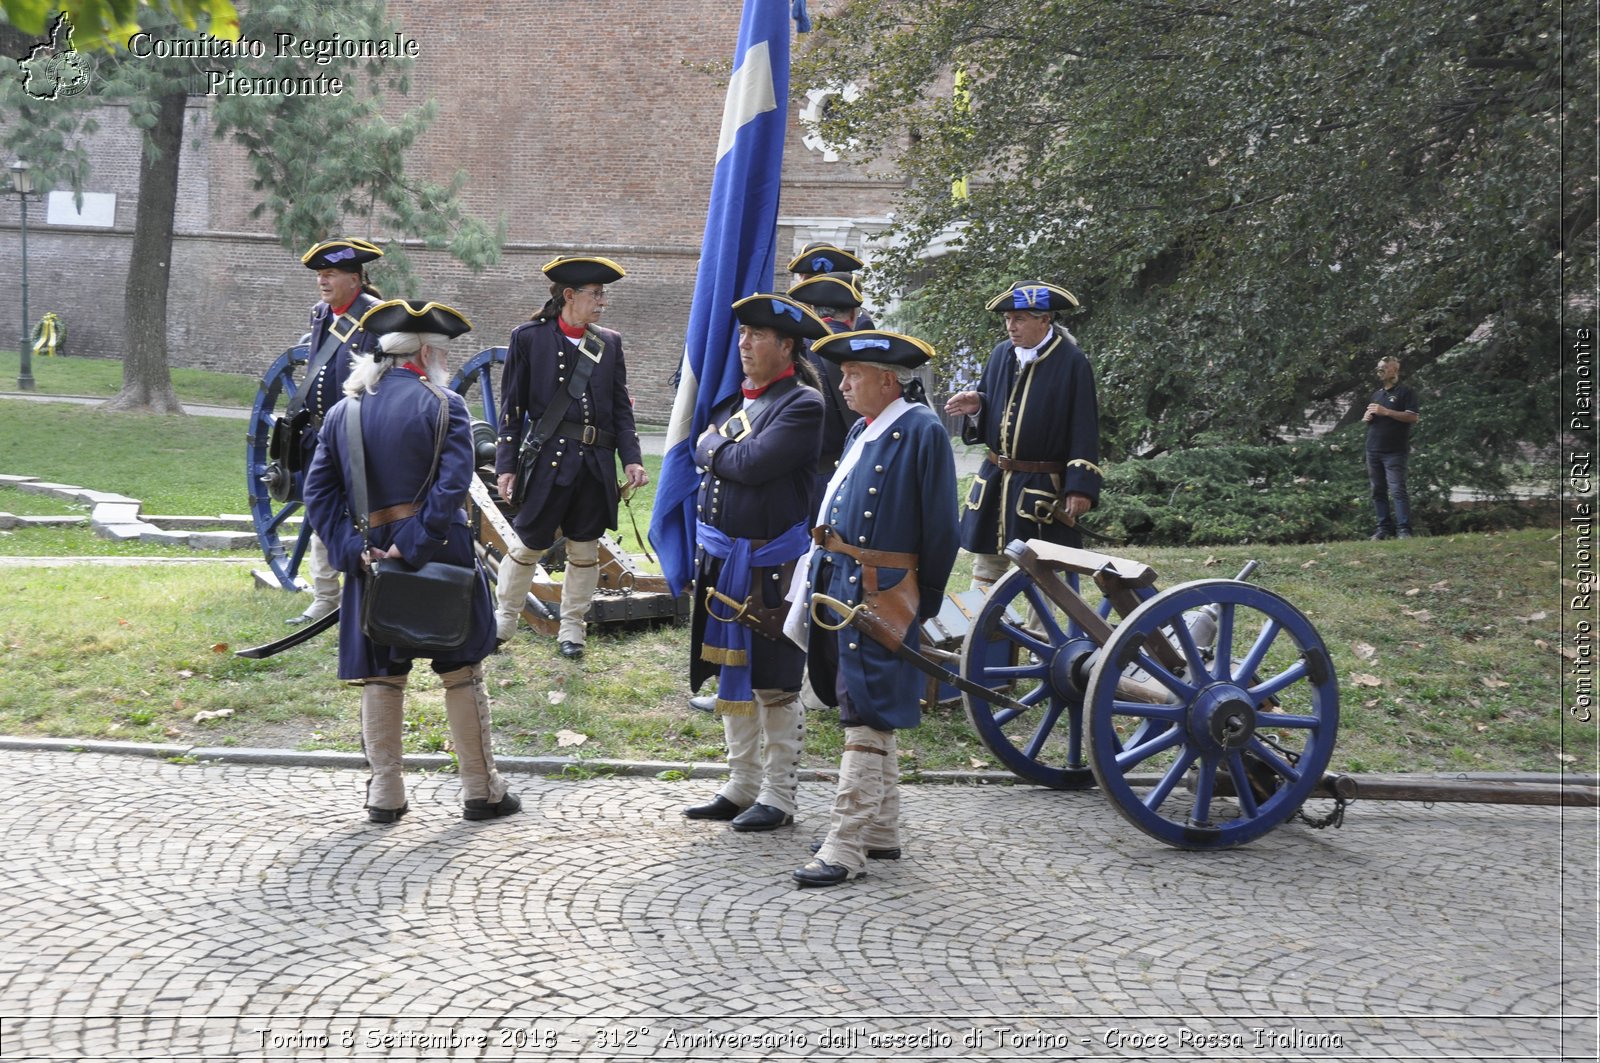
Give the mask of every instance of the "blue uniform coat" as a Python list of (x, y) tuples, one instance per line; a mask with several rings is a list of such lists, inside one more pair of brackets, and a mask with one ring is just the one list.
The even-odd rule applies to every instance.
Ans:
[[(982, 443), (999, 455), (1030, 462), (1088, 462), (1098, 466), (1098, 408), (1093, 376), (1086, 357), (1059, 327), (1032, 364), (1019, 372), (1013, 343), (1004, 340), (992, 351), (977, 388), (983, 399), (975, 425), (969, 421), (962, 430), (965, 443)], [(1078, 492), (1097, 504), (1101, 485), (1101, 473), (1082, 464), (1069, 465), (1063, 474), (1008, 472), (984, 460), (969, 492), (961, 516), (961, 547), (976, 553), (997, 554), (1012, 540), (1036, 538), (1077, 548), (1082, 540), (1076, 529), (1055, 521), (1037, 522), (1034, 507)]]
[(581, 355), (562, 334), (554, 318), (527, 322), (513, 330), (499, 393), (503, 404), (495, 461), (496, 474), (517, 472), (518, 449), (529, 428), (538, 423), (552, 400), (565, 405), (564, 420), (593, 427), (616, 435), (615, 448), (600, 447), (557, 432), (545, 441), (513, 525), (526, 541), (552, 489), (583, 483), (602, 493), (608, 515), (606, 527), (616, 528), (619, 499), (617, 457), (626, 465), (643, 463), (627, 382), (621, 335), (613, 330), (598, 328), (605, 341), (602, 357), (594, 369), (581, 399), (570, 398), (566, 387)]
[(355, 327), (360, 320), (379, 300), (366, 291), (361, 291), (343, 315), (336, 317), (326, 302), (319, 302), (312, 308), (309, 319), (308, 360), (313, 358), (332, 328), (336, 327), (339, 334), (348, 336), (335, 349), (333, 354), (314, 377), (303, 382), (304, 406), (312, 415), (301, 437), (303, 468), (308, 468), (316, 446), (318, 430), (327, 414), (343, 396), (343, 387), (350, 373), (354, 357), (359, 354), (378, 352), (378, 337)]
[[(333, 565), (345, 574), (341, 598), (339, 676), (343, 680), (409, 673), (412, 660), (367, 640), (360, 627), (363, 541), (350, 515), (350, 474), (345, 417), (356, 406), (342, 399), (326, 418), (315, 457), (304, 481), (305, 514), (328, 548)], [(362, 396), (360, 410), (368, 483), (368, 505), (374, 510), (415, 501), (430, 471), (435, 443), (439, 399), (413, 371), (396, 368), (383, 375), (375, 393)], [(382, 549), (397, 545), (404, 560), (416, 567), (431, 561), (476, 565), (472, 536), (463, 505), (475, 470), (469, 411), (460, 396), (448, 390), (449, 423), (436, 477), (415, 515), (370, 529), (371, 546)], [(438, 673), (483, 660), (494, 648), (493, 602), (481, 567), (472, 613), (472, 633), (456, 660), (433, 662)]]
[[(731, 537), (767, 541), (778, 537), (798, 522), (808, 523), (814, 512), (815, 465), (821, 444), (824, 409), (824, 397), (792, 376), (773, 382), (762, 398), (769, 400), (751, 420), (751, 432), (736, 442), (726, 436), (709, 437), (696, 448), (696, 465), (702, 471), (697, 500), (697, 518)], [(771, 639), (753, 631), (751, 642), (752, 685), (756, 688), (798, 690), (803, 675), (804, 653), (788, 638)], [(697, 574), (693, 613), (690, 682), (695, 691), (719, 666), (701, 659), (708, 617), (704, 597), (722, 568), (722, 560), (697, 549)], [(752, 568), (751, 596), (762, 607), (776, 610), (783, 606), (789, 589), (790, 566)], [(741, 393), (722, 403), (710, 414), (713, 425), (723, 425), (746, 404)]]
[[(878, 438), (866, 443), (857, 463), (821, 511), (825, 522), (835, 528), (843, 541), (859, 548), (918, 554), (919, 619), (937, 615), (957, 552), (956, 475), (950, 440), (939, 417), (923, 404), (913, 404)], [(831, 633), (812, 623), (809, 672), (814, 691), (831, 705), (841, 676), (863, 724), (880, 730), (909, 728), (919, 725), (927, 677), (851, 626)], [(821, 592), (853, 606), (861, 601), (860, 565), (843, 554), (818, 548), (812, 552), (808, 579), (811, 593)], [(904, 569), (879, 568), (879, 589), (891, 588), (906, 576)], [(919, 625), (914, 624), (904, 640), (907, 648), (920, 648)], [(852, 429), (846, 448), (868, 427), (863, 420)]]

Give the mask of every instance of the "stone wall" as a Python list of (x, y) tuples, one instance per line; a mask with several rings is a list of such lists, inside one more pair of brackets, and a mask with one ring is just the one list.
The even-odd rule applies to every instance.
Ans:
[[(671, 379), (681, 359), (723, 102), (725, 69), (735, 43), (740, 7), (736, 0), (590, 0), (582, 4), (503, 0), (472, 4), (418, 0), (393, 8), (420, 50), (408, 104), (435, 99), (440, 113), (407, 162), (417, 172), (442, 182), (458, 169), (467, 173), (466, 204), (475, 216), (506, 219), (508, 243), (501, 263), (475, 275), (444, 254), (410, 248), (423, 295), (460, 307), (476, 326), (461, 354), (505, 342), (511, 329), (542, 305), (548, 291), (538, 268), (556, 254), (589, 251), (619, 260), (629, 273), (615, 288), (605, 323), (623, 332), (640, 419), (661, 423), (671, 409)], [(168, 325), (171, 364), (257, 375), (303, 332), (316, 289), (298, 254), (280, 245), (268, 220), (248, 216), (256, 200), (242, 152), (212, 137), (207, 98), (191, 96), (182, 164)], [(139, 141), (121, 107), (104, 107), (90, 144), (92, 171), (85, 190), (118, 195), (114, 228), (90, 229), (45, 224), (42, 202), (29, 211), (29, 316), (53, 310), (66, 318), (73, 355), (116, 359), (122, 354), (122, 307), (136, 198)], [(791, 99), (776, 286), (787, 286), (786, 257), (810, 239), (832, 239), (855, 246), (886, 222), (894, 185), (804, 145), (797, 115), (809, 101)], [(0, 198), (0, 262), (20, 264), (16, 199)], [(14, 344), (21, 308), (16, 294), (0, 300), (0, 347)], [(353, 223), (348, 234), (382, 240), (383, 234)]]

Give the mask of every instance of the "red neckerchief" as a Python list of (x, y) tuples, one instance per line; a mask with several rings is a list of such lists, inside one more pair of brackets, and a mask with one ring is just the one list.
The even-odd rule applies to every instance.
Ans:
[(556, 322), (563, 335), (570, 339), (575, 340), (582, 338), (585, 333), (585, 329), (581, 326), (570, 326), (563, 318), (557, 317)]
[(400, 368), (412, 371), (420, 377), (426, 379), (426, 371), (409, 360), (400, 366)]
[(870, 427), (873, 422), (874, 418), (870, 417), (864, 417), (863, 419), (865, 426)]
[(360, 291), (348, 302), (341, 307), (337, 308), (330, 308), (333, 317), (337, 318), (345, 314), (359, 297)]
[(795, 375), (795, 368), (793, 364), (767, 384), (755, 389), (741, 387), (745, 400), (753, 400), (761, 396), (771, 386), (779, 380)]

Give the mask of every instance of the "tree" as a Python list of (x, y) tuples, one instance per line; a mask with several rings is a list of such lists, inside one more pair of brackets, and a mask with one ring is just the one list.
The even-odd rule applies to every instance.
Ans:
[[(1376, 358), (1394, 353), (1433, 397), (1419, 433), (1466, 439), (1455, 474), (1490, 483), (1515, 440), (1549, 439), (1549, 395), (1557, 370), (1562, 278), (1594, 275), (1593, 8), (1518, 0), (1485, 3), (1234, 0), (1194, 5), (1147, 0), (852, 0), (817, 22), (812, 51), (796, 63), (797, 82), (858, 88), (831, 101), (822, 132), (864, 157), (892, 156), (907, 182), (874, 276), (879, 290), (922, 284), (917, 323), (940, 350), (986, 353), (997, 329), (981, 303), (1014, 279), (1037, 278), (1067, 284), (1086, 306), (1071, 325), (1096, 364), (1109, 455), (1149, 456), (1201, 443), (1267, 443), (1316, 412), (1346, 414), (1370, 390)], [(924, 252), (943, 237), (953, 250), (932, 260)], [(969, 177), (967, 197), (951, 196), (952, 179)], [(1564, 154), (1563, 135), (1589, 147)]]
[[(444, 248), (474, 270), (496, 261), (504, 234), (465, 214), (458, 197), (466, 176), (459, 174), (442, 186), (406, 173), (405, 154), (435, 115), (431, 101), (403, 112), (385, 97), (408, 91), (409, 57), (313, 58), (276, 47), (276, 33), (292, 33), (300, 41), (394, 41), (397, 31), (381, 5), (357, 0), (287, 0), (254, 5), (240, 18), (237, 39), (263, 42), (262, 55), (210, 55), (202, 59), (162, 57), (141, 45), (138, 54), (128, 51), (129, 35), (99, 61), (93, 92), (62, 99), (34, 100), (22, 88), (22, 80), (0, 69), (0, 105), (20, 115), (0, 140), (6, 149), (40, 161), (41, 176), (81, 189), (88, 168), (81, 138), (96, 128), (95, 105), (111, 101), (127, 103), (131, 123), (143, 133), (139, 196), (125, 302), (124, 388), (108, 406), (180, 412), (170, 381), (165, 323), (179, 160), (188, 95), (222, 86), (210, 111), (214, 133), (243, 147), (261, 200), (252, 213), (270, 216), (283, 246), (297, 251), (317, 240), (365, 225), (369, 236), (421, 238), (429, 248)], [(141, 19), (153, 40), (197, 39), (201, 36), (146, 10)], [(385, 284), (405, 290), (411, 278), (405, 253), (397, 248), (383, 261)], [(240, 82), (279, 90), (242, 92)], [(306, 80), (322, 79), (307, 92)]]
[(230, 0), (158, 0), (142, 3), (137, 0), (0, 0), (0, 16), (21, 34), (34, 37), (43, 35), (58, 13), (67, 13), (75, 29), (75, 46), (81, 49), (112, 50), (112, 37), (119, 33), (124, 37), (140, 28), (140, 20), (154, 18), (164, 23), (181, 25), (192, 30), (204, 23), (216, 35), (236, 40), (238, 15)]

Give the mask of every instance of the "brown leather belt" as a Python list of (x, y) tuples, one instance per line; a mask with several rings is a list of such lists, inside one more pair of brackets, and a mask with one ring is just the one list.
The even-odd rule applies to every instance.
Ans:
[(811, 534), (813, 542), (823, 549), (842, 554), (859, 562), (864, 566), (903, 569), (915, 569), (919, 556), (912, 553), (883, 551), (859, 548), (845, 543), (832, 526), (822, 525), (813, 528)]
[(1066, 462), (1056, 462), (1024, 461), (997, 454), (989, 449), (985, 454), (988, 462), (1008, 472), (1059, 474), (1065, 472)]
[(412, 502), (386, 507), (369, 513), (368, 527), (374, 528), (413, 516), (420, 510), (419, 504)]

